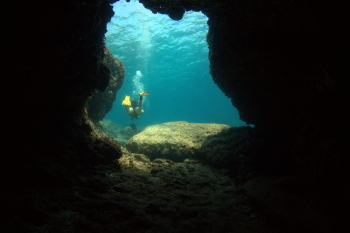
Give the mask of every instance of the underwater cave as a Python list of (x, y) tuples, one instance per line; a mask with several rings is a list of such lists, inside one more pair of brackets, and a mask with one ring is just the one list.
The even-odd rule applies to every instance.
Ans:
[[(346, 227), (349, 205), (349, 190), (347, 183), (349, 168), (347, 125), (347, 92), (345, 52), (349, 38), (346, 5), (328, 0), (303, 2), (288, 0), (277, 2), (264, 2), (235, 1), (139, 0), (141, 4), (154, 14), (161, 14), (172, 19), (174, 24), (180, 23), (186, 12), (202, 12), (208, 19), (208, 31), (206, 38), (209, 66), (204, 81), (196, 77), (185, 88), (172, 83), (173, 91), (181, 93), (181, 98), (159, 92), (154, 86), (162, 77), (161, 73), (152, 74), (142, 61), (146, 58), (133, 53), (134, 45), (127, 47), (117, 43), (109, 49), (107, 26), (114, 14), (111, 0), (65, 0), (57, 2), (29, 1), (6, 3), (5, 7), (9, 13), (4, 33), (6, 46), (4, 74), (6, 99), (4, 146), (1, 163), (1, 228), (3, 232), (275, 232), (339, 232)], [(242, 124), (237, 124), (232, 113), (228, 123), (214, 121), (203, 124), (202, 120), (167, 118), (156, 121), (154, 117), (138, 130), (122, 129), (130, 137), (124, 142), (112, 137), (101, 122), (111, 111), (113, 103), (122, 108), (121, 102), (134, 86), (125, 83), (135, 75), (145, 75), (145, 88), (151, 90), (144, 114), (137, 122), (154, 110), (151, 106), (157, 100), (186, 102), (191, 96), (190, 92), (199, 93), (200, 100), (191, 102), (192, 106), (216, 98), (212, 90), (202, 94), (204, 82), (214, 82), (232, 107), (237, 109)], [(196, 48), (196, 44), (185, 44), (182, 55)], [(168, 75), (169, 71), (162, 75), (178, 80), (179, 85), (184, 83), (184, 77)], [(147, 49), (149, 35), (144, 35), (142, 49)], [(135, 61), (136, 66), (132, 68), (122, 59)], [(119, 31), (112, 39), (123, 41)], [(122, 112), (111, 117), (117, 118), (128, 117)], [(196, 110), (200, 118), (207, 114)], [(124, 57), (113, 56), (119, 51)], [(125, 36), (130, 28), (124, 26)], [(123, 4), (135, 4), (134, 0)]]

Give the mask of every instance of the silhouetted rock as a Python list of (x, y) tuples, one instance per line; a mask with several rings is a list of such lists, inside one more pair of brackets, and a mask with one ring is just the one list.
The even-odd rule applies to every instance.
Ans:
[(115, 100), (117, 95), (117, 91), (119, 90), (123, 83), (125, 74), (125, 69), (123, 64), (118, 58), (114, 57), (108, 48), (105, 48), (105, 56), (102, 62), (109, 70), (106, 75), (108, 75), (108, 84), (104, 90), (95, 90), (92, 94), (92, 96), (88, 99), (86, 104), (89, 117), (91, 119), (96, 123), (99, 121), (103, 120), (104, 116), (112, 109), (113, 103)]

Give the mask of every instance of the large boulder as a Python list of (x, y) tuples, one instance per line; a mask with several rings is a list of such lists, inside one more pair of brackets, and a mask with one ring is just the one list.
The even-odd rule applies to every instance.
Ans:
[(159, 158), (165, 158), (177, 161), (182, 161), (187, 158), (200, 158), (200, 149), (204, 140), (207, 136), (221, 132), (223, 130), (231, 127), (227, 125), (207, 123), (189, 123), (185, 121), (177, 121), (150, 126), (140, 133), (134, 136), (127, 142), (126, 146), (128, 150), (134, 153), (141, 153), (147, 155), (152, 159)]

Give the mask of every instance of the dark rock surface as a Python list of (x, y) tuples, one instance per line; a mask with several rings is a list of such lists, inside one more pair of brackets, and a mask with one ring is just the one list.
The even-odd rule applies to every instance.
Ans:
[[(165, 13), (178, 20), (186, 10), (203, 11), (209, 18), (209, 30), (208, 37), (210, 66), (213, 79), (238, 109), (242, 120), (255, 125), (252, 143), (237, 142), (238, 150), (249, 159), (237, 161), (243, 163), (258, 159), (255, 175), (235, 185), (240, 192), (230, 188), (231, 180), (226, 184), (228, 195), (220, 196), (224, 188), (214, 179), (219, 177), (205, 168), (194, 167), (196, 180), (204, 170), (214, 185), (204, 182), (189, 186), (185, 183), (192, 180), (182, 165), (183, 179), (172, 163), (153, 167), (149, 175), (138, 175), (137, 171), (121, 173), (117, 160), (122, 155), (120, 147), (116, 141), (93, 132), (85, 110), (86, 102), (95, 90), (106, 90), (111, 72), (103, 62), (105, 46), (103, 41), (106, 25), (113, 13), (109, 0), (84, 0), (34, 1), (5, 1), (1, 7), (6, 11), (3, 30), (3, 119), (4, 126), (0, 170), (0, 219), (3, 232), (143, 232), (147, 229), (151, 232), (189, 232), (240, 232), (268, 232), (265, 222), (276, 232), (320, 232), (315, 226), (321, 218), (324, 232), (341, 232), (348, 228), (350, 199), (348, 186), (349, 166), (347, 93), (349, 89), (347, 55), (349, 36), (349, 27), (347, 1), (297, 1), (287, 0), (281, 1), (209, 0), (187, 1), (142, 0), (145, 6), (155, 12)], [(249, 196), (246, 200), (254, 215), (239, 214), (240, 202), (235, 207), (231, 200), (240, 200), (241, 195)], [(217, 166), (226, 160), (210, 155)], [(296, 204), (296, 209), (288, 207), (287, 199)], [(304, 211), (304, 218), (295, 217), (294, 213)], [(236, 143), (223, 140), (227, 148)], [(292, 218), (293, 222), (286, 224), (285, 218)], [(258, 225), (251, 223), (251, 219), (257, 219)], [(233, 208), (226, 209), (225, 201)], [(157, 184), (150, 181), (159, 177)], [(190, 192), (193, 186), (196, 194)], [(280, 192), (286, 198), (280, 199)], [(173, 210), (180, 210), (180, 216)], [(234, 224), (245, 223), (240, 227)]]
[(191, 123), (183, 121), (179, 121), (177, 122), (170, 122), (157, 125), (148, 126), (141, 132), (129, 139), (126, 145), (128, 150), (134, 153), (142, 153), (148, 156), (152, 159), (161, 158), (171, 159), (175, 161), (182, 161), (187, 158), (195, 158), (202, 159), (199, 149), (201, 148), (203, 142), (207, 136), (218, 133), (223, 130), (228, 128), (231, 126), (220, 124), (198, 123)]
[(236, 181), (244, 182), (241, 179), (247, 180), (256, 170), (252, 167), (253, 163), (252, 159), (252, 155), (250, 147), (253, 141), (254, 129), (250, 127), (232, 127), (222, 131), (217, 134), (209, 135), (204, 141), (200, 150), (208, 164), (215, 167), (223, 169), (228, 169), (235, 177)]
[[(283, 228), (288, 227), (290, 231), (297, 231), (300, 226), (302, 226), (310, 232), (330, 232), (330, 222), (325, 209), (322, 208), (323, 204), (321, 200), (310, 198), (310, 194), (305, 191), (312, 189), (313, 184), (304, 177), (288, 177), (276, 178), (258, 177), (245, 183), (243, 188), (246, 194), (258, 208), (271, 218), (267, 217), (267, 221), (273, 221), (274, 224), (283, 226)], [(303, 193), (299, 193), (301, 189)]]
[(260, 173), (261, 174), (276, 176), (286, 175), (290, 173), (297, 172), (301, 165), (296, 161), (293, 160), (291, 152), (285, 150), (286, 145), (284, 136), (277, 137), (270, 135), (266, 132), (262, 132), (258, 129), (245, 126), (247, 127), (233, 127), (224, 130), (220, 133), (208, 136), (204, 141), (200, 150), (208, 163), (212, 166), (223, 169), (228, 169), (234, 175), (237, 182), (244, 182)]

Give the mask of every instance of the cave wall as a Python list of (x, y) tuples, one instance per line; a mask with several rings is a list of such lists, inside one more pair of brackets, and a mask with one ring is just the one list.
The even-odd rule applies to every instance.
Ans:
[(12, 126), (10, 133), (10, 140), (21, 137), (30, 144), (33, 139), (28, 132), (39, 136), (46, 135), (65, 134), (68, 127), (73, 127), (83, 121), (85, 103), (95, 90), (105, 90), (109, 82), (110, 71), (103, 62), (105, 45), (103, 41), (107, 23), (114, 14), (108, 1), (95, 1), (23, 2), (7, 3), (5, 7), (11, 13), (6, 33), (10, 37), (3, 43), (11, 45), (11, 49), (6, 51), (4, 55), (7, 61), (6, 74), (6, 81), (12, 93), (9, 107), (12, 109), (6, 115)]
[(121, 155), (121, 148), (117, 142), (104, 137), (97, 137), (88, 123), (88, 116), (85, 108), (86, 102), (95, 90), (104, 91), (109, 84), (110, 70), (104, 61), (105, 51), (104, 35), (106, 31), (106, 25), (114, 13), (109, 1), (63, 1), (56, 2), (31, 1), (6, 3), (3, 7), (10, 12), (4, 33), (8, 36), (3, 43), (11, 48), (5, 50), (6, 64), (4, 68), (4, 84), (7, 101), (4, 120), (8, 125), (4, 133), (6, 137), (1, 157), (3, 161), (0, 166), (1, 176), (1, 183), (10, 190), (17, 189), (24, 184), (28, 186), (44, 186), (50, 183), (49, 187), (68, 179), (74, 180), (77, 174), (92, 173), (93, 167), (102, 164), (108, 164), (116, 169), (119, 167), (116, 161)]
[[(300, 4), (295, 1), (285, 1), (278, 4), (262, 3), (246, 4), (241, 6), (244, 10), (235, 11), (231, 14), (224, 15), (209, 11), (209, 25), (208, 42), (210, 46), (210, 52), (211, 70), (214, 80), (227, 95), (232, 98), (233, 104), (239, 109), (242, 120), (250, 124), (261, 126), (283, 127), (303, 120), (300, 115), (319, 115), (321, 119), (326, 113), (338, 108), (334, 104), (341, 101), (343, 97), (339, 91), (342, 83), (339, 72), (343, 63), (341, 59), (342, 47), (346, 45), (341, 27), (343, 15), (339, 14), (337, 6), (324, 2), (317, 4), (312, 3)], [(324, 123), (331, 119), (324, 119)]]
[[(346, 105), (344, 76), (346, 66), (343, 59), (348, 37), (343, 29), (345, 25), (345, 13), (341, 4), (335, 4), (329, 1), (301, 3), (296, 1), (265, 2), (261, 1), (252, 3), (237, 0), (231, 7), (227, 6), (229, 13), (223, 14), (218, 10), (209, 8), (204, 11), (209, 17), (209, 31), (207, 37), (209, 48), (210, 69), (214, 80), (227, 96), (231, 98), (233, 105), (238, 109), (241, 119), (249, 124), (254, 124), (264, 143), (255, 143), (261, 154), (268, 161), (276, 167), (285, 167), (285, 169), (300, 169), (314, 177), (318, 180), (322, 180), (321, 185), (325, 188), (324, 181), (328, 180), (328, 191), (335, 189), (332, 179), (342, 179), (342, 174), (348, 169), (342, 164), (348, 164), (348, 159), (345, 155), (344, 140), (346, 120), (344, 109)], [(345, 125), (338, 125), (341, 121)], [(338, 170), (338, 175), (333, 171)]]

